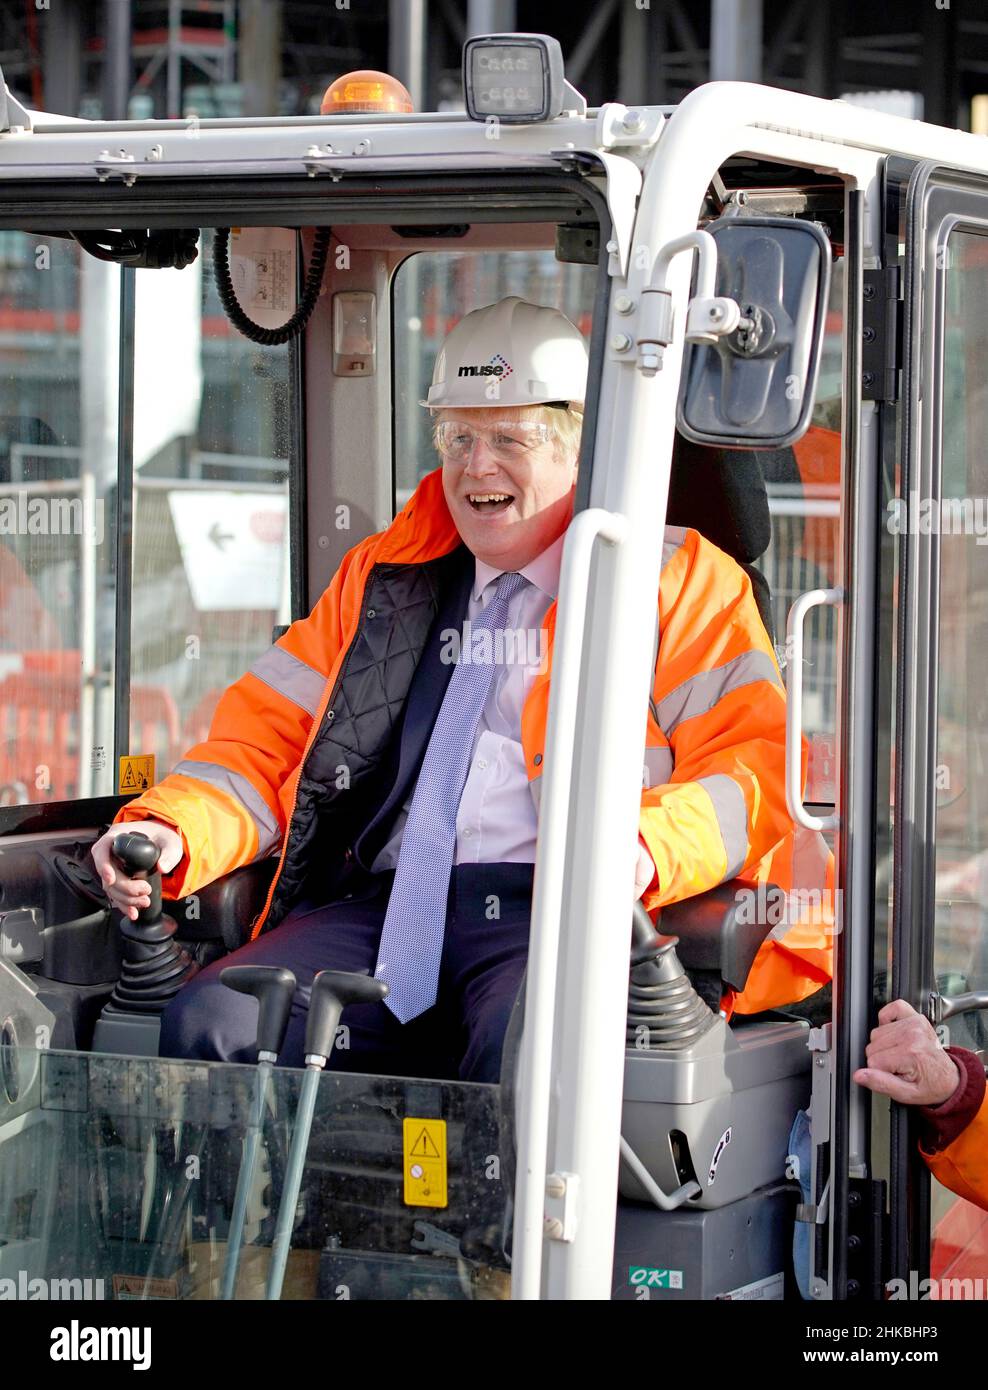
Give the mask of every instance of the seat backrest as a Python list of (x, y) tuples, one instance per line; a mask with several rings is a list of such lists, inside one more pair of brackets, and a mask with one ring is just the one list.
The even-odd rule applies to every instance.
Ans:
[(771, 640), (776, 640), (768, 583), (754, 563), (768, 549), (772, 533), (768, 496), (759, 455), (787, 451), (759, 451), (713, 447), (695, 444), (677, 433), (673, 454), (667, 515), (668, 524), (693, 528), (736, 560), (750, 576), (758, 608)]

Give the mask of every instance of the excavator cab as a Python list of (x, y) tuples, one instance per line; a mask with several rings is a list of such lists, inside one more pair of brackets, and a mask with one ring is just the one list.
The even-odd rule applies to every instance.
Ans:
[[(887, 1281), (957, 1245), (974, 1250), (967, 1205), (929, 1187), (906, 1112), (889, 1112), (850, 1083), (880, 1002), (905, 994), (978, 1047), (987, 955), (980, 910), (976, 653), (937, 689), (934, 659), (981, 591), (967, 542), (909, 526), (909, 483), (973, 490), (979, 393), (968, 367), (978, 343), (988, 160), (975, 138), (888, 116), (863, 133), (841, 104), (724, 82), (699, 89), (677, 108), (586, 107), (546, 35), (469, 41), (465, 114), (362, 109), (280, 121), (63, 122), (9, 102), (0, 142), (1, 222), (15, 345), (0, 354), (6, 389), (0, 452), (0, 561), (23, 624), (0, 614), (0, 1278), (15, 1298), (63, 1280), (77, 1298), (880, 1300)], [(576, 508), (564, 555), (527, 975), (505, 1042), (500, 1084), (273, 1067), (159, 1059), (156, 1024), (171, 985), (244, 943), (278, 873), (278, 848), (122, 929), (97, 880), (88, 850), (121, 808), (204, 738), (219, 694), (321, 595), (352, 545), (388, 524), (434, 464), (422, 399), (441, 340), (461, 315), (508, 292), (561, 308), (588, 339), (590, 369)], [(664, 526), (694, 528), (745, 567), (788, 685), (786, 797), (807, 861), (795, 890), (730, 881), (651, 916), (632, 905), (627, 857), (648, 762), (643, 736)], [(829, 923), (836, 985), (755, 1015), (727, 1015), (761, 948), (804, 920)], [(507, 51), (542, 73), (537, 102), (488, 78)]]

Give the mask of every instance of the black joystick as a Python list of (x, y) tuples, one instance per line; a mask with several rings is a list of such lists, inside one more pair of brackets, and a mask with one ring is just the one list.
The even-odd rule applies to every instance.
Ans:
[(160, 1014), (172, 998), (199, 967), (173, 939), (177, 928), (174, 920), (162, 912), (161, 874), (156, 868), (160, 852), (159, 847), (141, 832), (133, 831), (116, 836), (112, 849), (113, 860), (128, 877), (146, 878), (150, 886), (150, 905), (138, 911), (136, 922), (122, 916), (120, 928), (124, 941), (124, 955), (120, 976), (104, 1013)]
[(128, 832), (115, 837), (112, 848), (112, 855), (115, 863), (128, 877), (135, 878), (142, 876), (146, 878), (150, 886), (150, 905), (138, 911), (136, 924), (147, 926), (156, 924), (162, 916), (161, 874), (156, 868), (161, 849), (146, 835), (140, 832)]
[(658, 933), (640, 900), (634, 905), (628, 1016), (626, 1038), (629, 1047), (666, 1050), (688, 1047), (712, 1027), (717, 1017), (696, 992), (675, 950), (679, 938)]

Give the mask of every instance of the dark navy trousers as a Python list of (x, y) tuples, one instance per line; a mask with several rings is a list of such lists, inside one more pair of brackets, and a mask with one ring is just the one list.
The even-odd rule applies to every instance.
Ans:
[[(418, 1017), (402, 1025), (383, 1003), (352, 1005), (345, 1009), (330, 1067), (355, 1072), (486, 1082), (498, 1081), (504, 1035), (527, 962), (534, 865), (518, 863), (458, 865), (452, 869), (437, 1004)], [(336, 901), (319, 906), (301, 902), (277, 928), (202, 970), (175, 997), (162, 1016), (160, 1056), (247, 1063), (256, 1061), (257, 1003), (253, 1000), (220, 984), (219, 971), (231, 964), (287, 966), (299, 983), (279, 1064), (296, 1067), (304, 1065), (304, 1033), (312, 980), (318, 971), (328, 969), (373, 974), (394, 872), (374, 875), (355, 869), (339, 888)]]

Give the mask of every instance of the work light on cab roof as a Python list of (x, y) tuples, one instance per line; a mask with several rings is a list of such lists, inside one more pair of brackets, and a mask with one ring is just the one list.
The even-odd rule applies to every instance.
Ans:
[(466, 110), (471, 119), (485, 122), (493, 118), (506, 124), (529, 124), (552, 120), (565, 110), (583, 114), (587, 108), (586, 99), (565, 79), (562, 51), (558, 40), (549, 35), (530, 33), (483, 34), (469, 39), (463, 47), (463, 86)]

